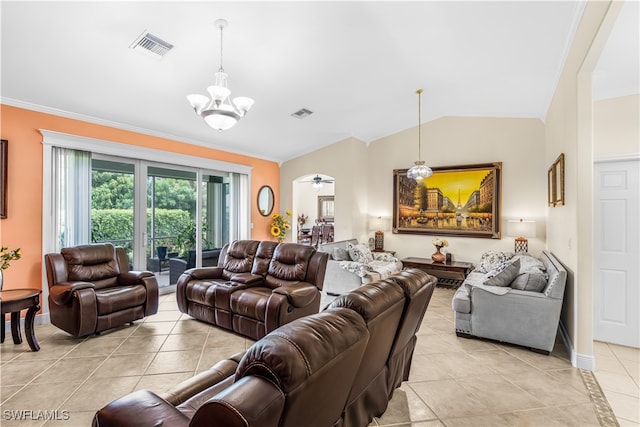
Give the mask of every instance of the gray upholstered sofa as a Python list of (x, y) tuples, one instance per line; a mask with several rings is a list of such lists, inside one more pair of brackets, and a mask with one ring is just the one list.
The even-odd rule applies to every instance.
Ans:
[(323, 290), (328, 294), (333, 296), (341, 295), (354, 289), (364, 284), (383, 279), (402, 270), (403, 266), (401, 261), (389, 254), (385, 253), (371, 253), (373, 259), (370, 263), (362, 262), (352, 259), (348, 253), (348, 244), (354, 245), (358, 245), (357, 239), (350, 239), (341, 241), (322, 244), (318, 246), (318, 251), (325, 252), (329, 254), (323, 286)]
[(548, 354), (553, 348), (557, 332), (564, 294), (567, 272), (560, 262), (549, 251), (543, 251), (538, 258), (544, 265), (546, 280), (541, 291), (513, 289), (511, 283), (507, 286), (487, 286), (483, 283), (486, 273), (473, 271), (455, 293), (452, 302), (452, 307), (455, 312), (455, 326), (457, 335), (464, 337), (475, 336), (524, 346), (536, 351)]

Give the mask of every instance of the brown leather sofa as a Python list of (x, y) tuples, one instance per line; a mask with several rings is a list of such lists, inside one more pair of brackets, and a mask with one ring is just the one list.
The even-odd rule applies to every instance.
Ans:
[(63, 248), (60, 253), (45, 254), (45, 262), (49, 292), (48, 297), (51, 323), (75, 337), (80, 337), (96, 333), (131, 322), (156, 313), (158, 309), (158, 286), (155, 276), (150, 272), (129, 271), (129, 263), (124, 249), (108, 243)]
[(318, 312), (327, 259), (327, 254), (319, 252), (309, 246), (290, 243), (280, 243), (269, 241), (239, 240), (224, 246), (220, 254), (218, 266), (187, 270), (177, 281), (176, 296), (179, 310), (195, 318), (236, 332), (253, 339), (260, 339), (271, 331), (295, 319)]
[(110, 403), (95, 414), (93, 427), (128, 426), (147, 427), (160, 425), (183, 426), (222, 426), (289, 427), (368, 426), (374, 416), (382, 415), (394, 390), (408, 375), (418, 330), (437, 280), (420, 270), (407, 270), (380, 282), (367, 284), (339, 298), (321, 312), (295, 320), (277, 329), (255, 343), (247, 352), (222, 361), (205, 371), (160, 395), (148, 390), (139, 390)]

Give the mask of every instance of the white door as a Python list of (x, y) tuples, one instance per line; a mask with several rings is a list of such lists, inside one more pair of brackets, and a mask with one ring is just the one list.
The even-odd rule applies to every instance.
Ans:
[(594, 223), (594, 339), (639, 348), (640, 344), (640, 278), (639, 274), (640, 256), (639, 248), (640, 234), (640, 211), (639, 160), (634, 160), (596, 163), (594, 177), (594, 198), (595, 202)]

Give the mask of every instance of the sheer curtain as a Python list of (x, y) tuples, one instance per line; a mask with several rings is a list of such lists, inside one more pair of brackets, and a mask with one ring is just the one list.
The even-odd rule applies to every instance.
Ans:
[(55, 246), (55, 251), (59, 251), (62, 247), (66, 247), (90, 243), (91, 225), (91, 153), (89, 152), (58, 147), (54, 146), (52, 150), (53, 171), (52, 196), (54, 229), (56, 233)]

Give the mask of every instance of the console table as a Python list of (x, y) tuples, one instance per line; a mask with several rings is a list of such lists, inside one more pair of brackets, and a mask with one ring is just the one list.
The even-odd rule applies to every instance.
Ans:
[(28, 344), (32, 351), (38, 351), (40, 347), (35, 336), (34, 325), (35, 315), (40, 308), (39, 303), (39, 297), (42, 290), (30, 288), (24, 289), (16, 289), (0, 291), (0, 310), (2, 318), (0, 342), (4, 342), (5, 336), (5, 313), (11, 313), (11, 327), (14, 344), (20, 344), (22, 340), (20, 328), (20, 311), (24, 309), (28, 309), (25, 318), (25, 334)]
[(409, 257), (402, 259), (403, 266), (408, 267), (421, 269), (429, 274), (438, 278), (437, 286), (454, 287), (459, 287), (473, 268), (473, 264), (466, 262), (462, 262), (438, 263), (429, 258)]

